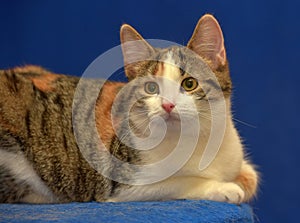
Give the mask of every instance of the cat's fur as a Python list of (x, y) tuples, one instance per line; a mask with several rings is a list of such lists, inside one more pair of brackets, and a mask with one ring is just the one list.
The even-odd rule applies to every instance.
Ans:
[[(89, 102), (89, 96), (82, 92), (81, 98), (74, 102), (74, 95), (80, 79), (76, 77), (54, 74), (35, 65), (0, 71), (0, 202), (58, 203), (76, 201), (131, 201), (181, 199), (206, 199), (238, 203), (250, 200), (256, 193), (258, 177), (256, 172), (245, 156), (240, 138), (232, 121), (230, 97), (232, 88), (222, 32), (215, 18), (210, 15), (205, 15), (199, 21), (187, 48), (196, 53), (191, 55), (184, 47), (175, 46), (164, 49), (154, 49), (130, 25), (122, 25), (121, 36), (126, 74), (131, 83), (136, 83), (127, 92), (115, 109), (119, 115), (117, 121), (119, 128), (115, 129), (111, 120), (111, 111), (113, 103), (118, 93), (127, 84), (118, 82), (105, 82), (97, 99), (95, 109)], [(180, 130), (178, 121), (168, 118), (177, 115), (176, 108), (185, 108), (183, 116), (190, 116), (189, 101), (193, 102), (198, 109), (201, 126), (195, 151), (185, 165), (173, 175), (161, 181), (145, 185), (131, 185), (109, 179), (93, 168), (80, 151), (74, 135), (74, 121), (80, 122), (94, 115), (98, 133), (103, 143), (116, 158), (127, 163), (143, 165), (159, 161), (170, 153), (176, 144)], [(209, 90), (220, 84), (223, 95), (212, 95), (212, 101), (218, 102), (224, 96), (226, 107), (226, 125), (224, 137), (218, 153), (210, 165), (205, 170), (199, 170), (199, 162), (208, 140), (211, 123), (211, 113), (208, 101), (208, 95), (202, 90), (202, 86)], [(116, 136), (116, 131), (124, 135), (127, 127), (123, 122), (127, 117), (122, 115), (129, 108), (125, 105), (137, 97), (139, 98), (132, 108), (129, 118), (133, 132), (140, 136), (149, 134), (147, 127), (153, 117), (160, 116), (166, 121), (168, 129), (164, 140), (151, 151), (137, 151), (128, 146)], [(196, 70), (199, 65), (203, 71), (213, 72), (217, 79), (217, 82), (209, 78), (204, 80), (201, 86), (190, 92), (182, 92), (180, 82)], [(145, 82), (141, 77), (162, 77), (178, 83), (178, 90), (175, 86), (169, 93), (163, 93), (167, 85), (163, 81), (159, 84), (163, 91), (155, 95), (147, 95), (144, 88)], [(110, 161), (99, 158), (96, 165), (107, 166), (109, 172), (127, 180), (133, 172), (125, 167), (116, 173)], [(93, 136), (84, 131), (79, 132), (85, 137), (80, 146), (88, 150), (92, 147)], [(175, 107), (170, 113), (161, 107), (166, 102), (160, 97), (167, 97)], [(99, 82), (86, 80), (86, 89), (93, 89)], [(88, 103), (74, 109), (74, 103)], [(137, 57), (148, 59), (136, 62)], [(137, 44), (124, 44), (132, 41), (137, 41)], [(88, 154), (93, 160), (93, 151)], [(78, 114), (75, 119), (72, 112)], [(136, 141), (129, 142), (134, 145)]]

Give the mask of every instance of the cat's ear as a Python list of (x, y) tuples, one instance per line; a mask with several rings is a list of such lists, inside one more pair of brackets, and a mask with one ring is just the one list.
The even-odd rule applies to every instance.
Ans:
[(140, 63), (150, 58), (154, 51), (154, 48), (137, 32), (134, 28), (127, 24), (123, 24), (121, 28), (120, 33), (121, 44), (123, 53), (125, 67), (125, 71), (128, 78), (130, 79), (134, 78), (140, 74), (136, 73), (138, 72), (138, 67)]
[(217, 21), (212, 15), (206, 14), (200, 19), (188, 44), (187, 47), (195, 52), (202, 57), (211, 61), (211, 65), (213, 69), (217, 69), (220, 66), (226, 64), (226, 55), (223, 36), (222, 31)]

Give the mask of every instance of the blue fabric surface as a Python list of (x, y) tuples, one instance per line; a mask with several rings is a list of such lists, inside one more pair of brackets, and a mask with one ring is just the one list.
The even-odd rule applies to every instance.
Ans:
[(220, 222), (225, 222), (248, 223), (253, 222), (253, 216), (251, 207), (247, 204), (237, 205), (208, 201), (194, 201), (185, 200), (181, 201), (153, 202), (135, 202), (113, 203), (98, 203), (94, 202), (88, 203), (74, 203), (66, 204), (44, 205), (14, 204), (0, 204), (0, 222), (76, 222), (137, 222), (207, 222), (211, 223)]

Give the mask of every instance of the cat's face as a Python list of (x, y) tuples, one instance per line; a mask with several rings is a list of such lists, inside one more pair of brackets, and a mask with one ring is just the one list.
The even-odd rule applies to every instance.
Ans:
[(135, 129), (144, 129), (148, 125), (150, 121), (158, 117), (164, 119), (167, 124), (176, 125), (183, 119), (190, 121), (192, 123), (196, 116), (202, 118), (203, 121), (210, 120), (211, 114), (210, 103), (217, 103), (218, 101), (230, 96), (231, 84), (226, 58), (223, 38), (221, 30), (216, 20), (211, 15), (206, 15), (201, 18), (187, 47), (175, 46), (164, 49), (156, 49), (151, 46), (130, 26), (124, 25), (121, 30), (122, 47), (124, 56), (126, 74), (130, 81), (129, 85), (128, 100), (135, 101), (130, 105), (131, 123)]
[(190, 64), (191, 58), (187, 54), (185, 49), (181, 47), (173, 47), (163, 50), (157, 50), (154, 56), (158, 61), (150, 61), (143, 66), (147, 67), (140, 75), (131, 81), (131, 85), (136, 86), (134, 91), (130, 94), (135, 96), (130, 100), (136, 100), (131, 109), (131, 112), (137, 113), (131, 117), (137, 123), (144, 114), (150, 121), (159, 116), (165, 120), (168, 124), (174, 124), (184, 118), (187, 120), (192, 120), (197, 112), (203, 111), (203, 114), (210, 110), (206, 93), (208, 93), (211, 86), (204, 81), (204, 77), (198, 76), (196, 75), (202, 72), (194, 73), (192, 74), (188, 72), (195, 64)]

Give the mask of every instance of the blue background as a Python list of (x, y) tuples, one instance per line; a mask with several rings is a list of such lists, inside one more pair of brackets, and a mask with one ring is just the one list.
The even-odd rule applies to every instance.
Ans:
[(261, 187), (257, 200), (253, 203), (254, 211), (261, 222), (299, 222), (300, 194), (299, 174), (300, 152), (299, 142), (300, 125), (298, 117), (300, 113), (299, 96), (299, 89), (298, 85), (300, 80), (299, 68), (300, 36), (299, 14), (300, 2), (272, 0), (225, 1), (213, 0), (201, 1), (190, 0), (180, 1), (168, 0), (134, 1), (64, 1), (53, 0), (49, 1), (29, 0), (25, 1), (3, 0), (0, 3), (0, 68), (9, 68), (17, 65), (34, 64), (43, 66), (55, 72), (81, 75), (87, 66), (99, 55), (109, 49), (119, 44), (119, 27), (124, 23), (128, 23), (134, 26), (146, 38), (164, 39), (180, 43), (187, 43), (198, 20), (205, 13), (211, 13), (217, 17), (223, 29), (228, 57), (230, 62), (231, 74), (235, 88), (233, 100), (235, 115), (237, 119), (249, 123), (255, 127), (248, 126), (237, 122), (237, 125), (254, 162), (258, 165), (262, 175)]

